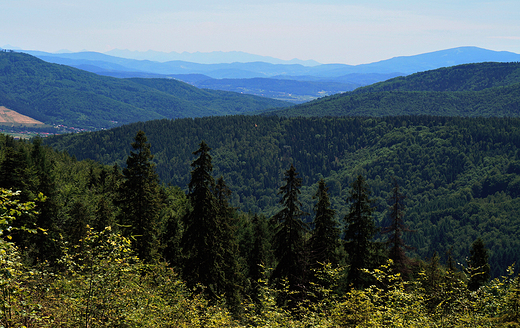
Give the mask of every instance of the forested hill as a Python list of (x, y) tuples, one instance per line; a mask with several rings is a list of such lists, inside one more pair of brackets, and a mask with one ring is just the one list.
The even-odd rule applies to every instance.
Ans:
[(486, 62), (484, 63), (468, 64), (437, 69), (394, 78), (367, 86), (356, 89), (355, 93), (365, 93), (387, 91), (480, 91), (488, 88), (508, 86), (520, 83), (520, 63), (506, 63)]
[(180, 81), (161, 79), (154, 80), (126, 79), (119, 79), (102, 76), (66, 66), (48, 63), (27, 54), (11, 52), (0, 52), (0, 106), (4, 106), (19, 113), (48, 124), (60, 124), (82, 128), (105, 128), (128, 123), (153, 119), (193, 117), (237, 114), (262, 110), (269, 108), (289, 106), (288, 103), (266, 98), (214, 90), (201, 90)]
[(283, 173), (293, 163), (303, 180), (301, 199), (307, 212), (311, 213), (318, 180), (323, 177), (329, 186), (333, 205), (341, 219), (345, 214), (347, 193), (351, 182), (358, 174), (364, 175), (376, 201), (376, 215), (378, 223), (385, 226), (387, 202), (395, 177), (406, 196), (406, 221), (416, 232), (406, 237), (422, 258), (429, 257), (435, 251), (442, 255), (452, 248), (455, 258), (461, 261), (468, 255), (468, 248), (472, 241), (481, 236), (490, 249), (493, 274), (502, 274), (506, 266), (520, 259), (520, 241), (517, 237), (520, 231), (520, 118), (456, 118), (417, 116), (406, 116), (379, 118), (292, 118), (245, 116), (223, 117), (151, 121), (88, 134), (57, 136), (44, 140), (56, 149), (64, 150), (79, 159), (92, 158), (108, 164), (118, 163), (122, 166), (131, 149), (129, 145), (139, 128), (146, 132), (162, 182), (186, 188), (190, 177), (190, 164), (194, 158), (193, 153), (202, 139), (211, 147), (215, 177), (223, 176), (233, 193), (231, 197), (232, 204), (244, 211), (261, 212), (270, 215), (278, 209), (278, 191), (283, 179)]
[(364, 87), (345, 93), (323, 98), (287, 109), (276, 111), (275, 114), (290, 116), (347, 116), (432, 115), (462, 116), (471, 117), (482, 116), (486, 117), (503, 116), (518, 117), (520, 113), (520, 63), (477, 63), (438, 69), (395, 78)]

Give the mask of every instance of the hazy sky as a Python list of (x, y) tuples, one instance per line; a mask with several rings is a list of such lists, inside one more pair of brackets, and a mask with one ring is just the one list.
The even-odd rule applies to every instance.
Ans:
[(368, 0), (360, 1), (338, 0), (254, 0), (182, 0), (0, 0), (0, 47), (8, 45), (22, 49), (54, 52), (64, 49), (75, 51), (85, 50), (103, 52), (117, 48), (144, 51), (182, 52), (241, 51), (288, 60), (295, 58), (305, 60), (312, 59), (322, 63), (335, 63), (356, 64), (373, 62), (398, 56), (405, 56), (462, 46), (475, 46), (488, 49), (520, 53), (520, 0)]

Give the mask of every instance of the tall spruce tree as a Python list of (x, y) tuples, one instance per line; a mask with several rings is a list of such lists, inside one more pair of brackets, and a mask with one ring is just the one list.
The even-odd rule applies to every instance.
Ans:
[(153, 156), (150, 150), (151, 146), (147, 141), (145, 133), (141, 130), (136, 133), (135, 141), (131, 145), (133, 149), (127, 159), (126, 166), (123, 170), (124, 179), (119, 191), (120, 198), (119, 202), (121, 209), (121, 214), (120, 221), (124, 228), (123, 231), (125, 235), (132, 237), (134, 241), (133, 246), (139, 258), (147, 262), (151, 262), (158, 257), (158, 238), (159, 216), (162, 204), (162, 199), (158, 176), (155, 171), (155, 164), (152, 162)]
[(242, 280), (242, 276), (239, 262), (240, 254), (238, 242), (236, 235), (235, 209), (229, 203), (229, 199), (232, 193), (222, 177), (217, 180), (214, 191), (216, 200), (219, 228), (218, 233), (220, 233), (221, 250), (223, 254), (223, 264), (222, 269), (224, 270), (225, 280), (223, 283), (225, 296), (228, 303), (231, 307), (236, 310), (240, 304)]
[(234, 235), (231, 225), (231, 209), (228, 204), (229, 191), (222, 180), (217, 186), (211, 174), (213, 167), (208, 145), (202, 141), (198, 150), (193, 153), (199, 157), (191, 164), (192, 168), (188, 197), (192, 210), (184, 217), (185, 231), (182, 240), (183, 251), (185, 255), (183, 269), (183, 276), (191, 287), (195, 286), (199, 283), (205, 286), (207, 294), (215, 300), (224, 294), (233, 307), (238, 300), (237, 295), (239, 277), (237, 256), (238, 252)]
[(345, 217), (345, 230), (344, 237), (346, 250), (348, 254), (349, 271), (348, 278), (354, 288), (360, 288), (364, 286), (365, 282), (361, 269), (370, 268), (373, 264), (372, 258), (375, 251), (375, 246), (373, 239), (378, 230), (374, 222), (372, 214), (374, 209), (372, 205), (373, 201), (370, 197), (370, 192), (367, 184), (363, 176), (359, 175), (356, 180), (352, 183), (349, 196), (347, 200), (350, 205), (349, 212)]
[(389, 235), (387, 242), (389, 249), (389, 258), (393, 260), (395, 272), (400, 273), (405, 279), (410, 272), (410, 268), (409, 267), (411, 263), (410, 259), (406, 256), (406, 250), (412, 248), (406, 244), (403, 238), (403, 232), (412, 232), (404, 222), (404, 208), (405, 210), (404, 202), (405, 196), (400, 192), (400, 188), (396, 180), (394, 178), (394, 185), (390, 199), (391, 203), (390, 210), (390, 225), (382, 229), (382, 233)]
[(327, 262), (336, 265), (339, 263), (338, 250), (340, 244), (339, 240), (340, 236), (340, 231), (337, 220), (335, 218), (335, 211), (332, 209), (327, 187), (324, 179), (320, 179), (318, 186), (318, 189), (314, 197), (317, 201), (314, 207), (315, 214), (314, 223), (314, 228), (310, 242), (311, 247), (311, 259), (313, 263), (325, 263)]
[(468, 262), (469, 267), (468, 269), (470, 277), (468, 284), (468, 289), (475, 291), (488, 282), (490, 278), (490, 266), (488, 260), (489, 255), (484, 243), (482, 239), (479, 236), (473, 243), (470, 250), (470, 256)]
[[(285, 184), (280, 188), (279, 192), (282, 196), (280, 202), (283, 206), (282, 210), (273, 216), (273, 220), (276, 225), (276, 229), (274, 237), (274, 253), (278, 262), (273, 273), (273, 278), (278, 279), (286, 279), (292, 291), (296, 291), (301, 290), (307, 278), (307, 258), (304, 245), (304, 235), (307, 231), (307, 225), (302, 221), (302, 217), (308, 214), (301, 209), (302, 203), (297, 199), (300, 193), (301, 181), (293, 165), (285, 172)], [(292, 293), (294, 298), (301, 296), (296, 293)]]

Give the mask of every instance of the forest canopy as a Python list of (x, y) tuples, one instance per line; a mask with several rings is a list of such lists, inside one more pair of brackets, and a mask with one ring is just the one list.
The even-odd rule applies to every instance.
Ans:
[(469, 255), (469, 245), (478, 237), (482, 237), (490, 249), (490, 260), (493, 277), (502, 274), (508, 265), (518, 260), (520, 247), (515, 236), (519, 231), (520, 194), (518, 146), (520, 142), (520, 120), (513, 118), (460, 118), (413, 116), (378, 118), (294, 118), (233, 116), (205, 118), (151, 121), (88, 134), (57, 136), (44, 141), (56, 149), (64, 150), (78, 159), (90, 158), (105, 163), (123, 165), (128, 152), (123, 140), (130, 140), (138, 129), (145, 131), (151, 144), (157, 171), (162, 183), (187, 188), (192, 151), (202, 139), (211, 147), (215, 176), (222, 176), (231, 190), (230, 204), (243, 211), (271, 215), (280, 209), (276, 193), (285, 170), (292, 164), (296, 167), (302, 180), (301, 199), (305, 213), (312, 213), (314, 192), (321, 177), (328, 185), (333, 209), (342, 217), (346, 214), (345, 202), (349, 185), (360, 173), (364, 176), (375, 200), (375, 217), (379, 226), (386, 226), (387, 200), (396, 178), (406, 199), (406, 222), (416, 233), (407, 236), (407, 242), (416, 249), (412, 252), (426, 258), (434, 253), (444, 254), (451, 249), (454, 258), (461, 261)]

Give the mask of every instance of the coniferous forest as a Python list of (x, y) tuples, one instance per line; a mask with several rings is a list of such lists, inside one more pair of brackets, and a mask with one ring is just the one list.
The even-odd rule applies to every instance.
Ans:
[(470, 118), (411, 116), (376, 118), (300, 118), (235, 116), (153, 121), (93, 133), (20, 141), (0, 135), (1, 246), (0, 253), (1, 324), (6, 327), (459, 327), (512, 327), (520, 324), (520, 281), (513, 266), (519, 257), (518, 232), (520, 164), (518, 153), (520, 120), (512, 118)]

